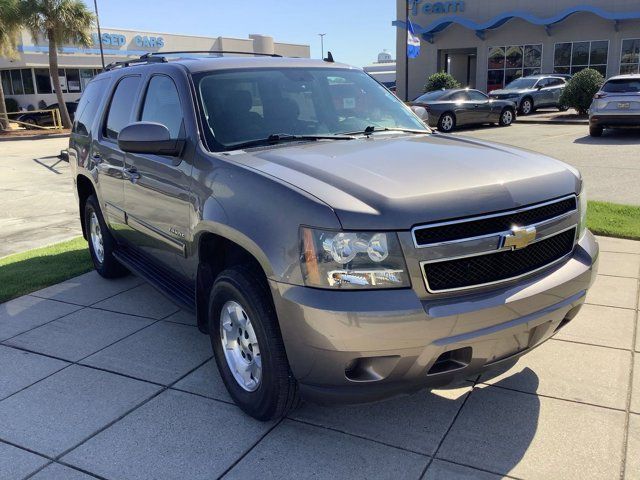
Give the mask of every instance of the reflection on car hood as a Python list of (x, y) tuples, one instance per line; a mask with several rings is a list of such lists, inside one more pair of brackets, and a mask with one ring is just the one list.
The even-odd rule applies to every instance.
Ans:
[(234, 160), (287, 182), (318, 198), (333, 208), (345, 229), (382, 229), (405, 230), (416, 224), (509, 209), (547, 200), (579, 191), (580, 181), (576, 170), (559, 161), (531, 152), (469, 139), (439, 134), (417, 135), (378, 134), (370, 138), (351, 141), (322, 141), (284, 146), (232, 156)]

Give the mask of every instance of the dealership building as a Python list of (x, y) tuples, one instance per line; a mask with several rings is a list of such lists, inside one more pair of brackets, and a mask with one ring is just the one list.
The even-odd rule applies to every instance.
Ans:
[[(627, 73), (638, 73), (640, 62), (640, 0), (462, 0), (446, 1), (408, 0), (409, 18), (414, 32), (421, 40), (420, 56), (408, 59), (408, 97), (413, 98), (421, 93), (428, 75), (446, 70), (464, 85), (486, 91), (490, 91), (502, 87), (517, 77), (540, 73), (554, 73), (573, 74), (588, 67), (598, 70), (606, 77)], [(397, 0), (397, 20), (392, 23), (397, 27), (397, 85), (400, 98), (405, 98), (406, 60), (406, 24), (407, 0)]]
[[(64, 45), (60, 48), (58, 56), (59, 68), (58, 73), (65, 101), (74, 101), (79, 98), (87, 83), (102, 70), (100, 46), (101, 41), (105, 64), (135, 58), (150, 52), (175, 51), (235, 51), (251, 53), (278, 54), (283, 56), (308, 58), (310, 54), (309, 45), (303, 45), (277, 42), (270, 36), (253, 34), (244, 39), (236, 38), (181, 35), (106, 28), (101, 30), (101, 37), (94, 31), (91, 46)], [(32, 107), (36, 108), (40, 105), (49, 105), (58, 101), (53, 90), (48, 65), (48, 42), (44, 39), (35, 42), (27, 31), (23, 31), (20, 36), (18, 47), (18, 58), (11, 60), (0, 57), (0, 77), (6, 98), (14, 98), (22, 108)]]

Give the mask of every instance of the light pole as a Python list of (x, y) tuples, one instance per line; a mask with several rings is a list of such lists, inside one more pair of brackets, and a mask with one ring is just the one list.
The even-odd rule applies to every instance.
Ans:
[(98, 33), (98, 42), (100, 51), (102, 67), (104, 71), (105, 65), (104, 56), (102, 42), (100, 25), (98, 11), (97, 0), (94, 0), (94, 5), (96, 16), (96, 21)]
[(325, 33), (319, 33), (318, 35), (320, 36), (321, 42), (321, 59), (324, 59), (324, 42), (323, 44), (324, 36), (327, 34)]

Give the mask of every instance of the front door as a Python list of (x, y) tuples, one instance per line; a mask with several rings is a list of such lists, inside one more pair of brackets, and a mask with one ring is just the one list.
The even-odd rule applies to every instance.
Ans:
[(466, 92), (468, 100), (466, 102), (468, 110), (468, 123), (476, 123), (474, 124), (487, 123), (490, 121), (491, 109), (491, 105), (488, 97), (481, 92), (474, 90), (470, 90)]
[[(146, 154), (135, 154), (127, 153), (126, 158), (126, 178), (124, 182), (125, 207), (129, 229), (127, 233), (130, 243), (147, 255), (162, 263), (165, 267), (178, 274), (184, 273), (181, 266), (186, 254), (186, 242), (189, 232), (189, 209), (191, 174), (192, 164), (183, 157), (174, 157)], [(181, 99), (174, 81), (168, 76), (161, 74), (151, 75), (147, 83), (141, 107), (135, 120), (159, 123), (167, 127), (173, 139), (184, 137), (183, 107), (188, 99)]]
[(95, 165), (98, 172), (97, 186), (102, 200), (102, 210), (106, 221), (111, 226), (112, 234), (121, 239), (125, 228), (126, 220), (124, 205), (124, 194), (125, 154), (118, 148), (117, 137), (120, 130), (129, 123), (137, 96), (141, 80), (139, 75), (123, 77), (118, 83), (111, 98), (106, 118), (92, 150), (92, 161)]

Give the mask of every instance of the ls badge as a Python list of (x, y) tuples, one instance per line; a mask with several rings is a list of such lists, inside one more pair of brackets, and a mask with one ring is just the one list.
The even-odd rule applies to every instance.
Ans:
[(511, 247), (513, 250), (525, 248), (534, 241), (535, 241), (537, 232), (535, 227), (513, 227), (510, 234), (503, 237), (503, 247)]

